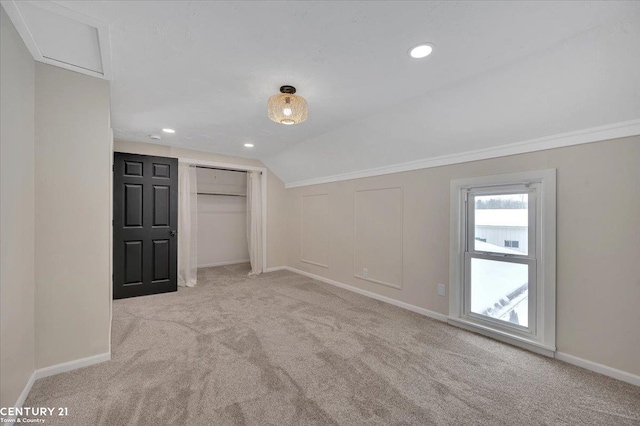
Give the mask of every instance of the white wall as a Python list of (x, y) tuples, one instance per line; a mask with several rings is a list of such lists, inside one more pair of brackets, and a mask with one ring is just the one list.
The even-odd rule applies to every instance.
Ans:
[[(287, 190), (287, 210), (288, 266), (441, 314), (448, 315), (448, 297), (437, 296), (437, 283), (449, 283), (449, 187), (451, 179), (456, 179), (551, 168), (557, 168), (557, 351), (639, 375), (640, 333), (637, 328), (640, 323), (640, 282), (637, 269), (640, 249), (640, 136), (627, 138), (454, 165), (297, 188)], [(301, 258), (302, 239), (316, 235), (328, 235), (329, 266), (320, 266), (304, 262)], [(305, 196), (327, 193), (328, 206), (325, 219), (305, 220), (302, 207)], [(372, 202), (357, 211), (357, 195), (362, 191), (402, 187), (403, 197), (394, 197), (389, 190), (382, 207)], [(400, 266), (402, 274), (386, 277), (375, 270), (379, 283), (355, 276), (366, 265), (376, 264), (376, 259), (393, 260), (389, 272)], [(359, 242), (356, 237), (358, 224), (365, 224), (365, 230), (384, 229), (385, 233), (368, 232)], [(402, 256), (398, 259), (397, 241), (401, 241)], [(326, 241), (317, 241), (317, 247), (324, 247)], [(400, 286), (389, 285), (400, 279)]]
[(106, 354), (109, 350), (111, 270), (110, 259), (112, 147), (110, 125), (109, 82), (37, 62), (35, 96), (35, 166), (36, 208), (35, 223), (36, 247), (35, 256), (36, 270), (36, 367), (41, 368), (96, 355)]
[(225, 264), (245, 262), (249, 260), (247, 237), (247, 198), (242, 196), (202, 195), (202, 193), (246, 194), (247, 177), (246, 173), (198, 168), (197, 173), (198, 199), (198, 248), (197, 259), (198, 267), (215, 266)]
[(35, 368), (34, 317), (34, 158), (34, 104), (35, 64), (33, 59), (4, 10), (0, 7), (0, 307), (0, 407), (14, 406)]

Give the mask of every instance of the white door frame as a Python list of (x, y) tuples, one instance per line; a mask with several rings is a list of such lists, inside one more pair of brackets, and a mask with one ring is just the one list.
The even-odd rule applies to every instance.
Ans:
[(267, 268), (267, 183), (268, 175), (266, 167), (251, 166), (222, 162), (217, 162), (194, 159), (186, 158), (178, 158), (179, 163), (182, 163), (218, 168), (239, 170), (242, 171), (258, 171), (262, 172), (261, 186), (262, 204), (262, 234), (263, 256), (263, 266), (261, 272), (265, 272)]

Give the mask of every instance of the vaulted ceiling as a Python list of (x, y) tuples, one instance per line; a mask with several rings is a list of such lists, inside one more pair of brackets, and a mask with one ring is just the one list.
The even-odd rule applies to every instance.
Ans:
[[(322, 2), (58, 1), (59, 5), (109, 24), (111, 52), (112, 125), (116, 139), (150, 142), (149, 134), (161, 134), (163, 144), (260, 159), (288, 184), (406, 162), (448, 156), (568, 132), (640, 119), (640, 2), (525, 2), (417, 2)], [(276, 124), (266, 117), (266, 100), (284, 84), (292, 84), (309, 103), (309, 119), (295, 127)], [(411, 60), (406, 51), (422, 41), (436, 45), (433, 54), (424, 60)], [(159, 130), (166, 127), (177, 129), (174, 135), (164, 135)], [(256, 145), (251, 149), (242, 147), (247, 141)]]

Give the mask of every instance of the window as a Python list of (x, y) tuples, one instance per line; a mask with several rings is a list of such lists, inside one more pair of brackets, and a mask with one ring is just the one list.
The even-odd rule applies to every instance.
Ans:
[(452, 181), (451, 188), (451, 244), (450, 323), (487, 334), (493, 337), (551, 356), (555, 350), (555, 170), (544, 171)]
[(504, 247), (519, 248), (519, 241), (515, 240), (504, 240)]

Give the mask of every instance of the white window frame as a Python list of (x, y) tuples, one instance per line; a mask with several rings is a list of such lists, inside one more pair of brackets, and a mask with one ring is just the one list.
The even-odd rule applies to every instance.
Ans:
[[(451, 181), (450, 207), (451, 211), (450, 246), (449, 323), (547, 356), (554, 356), (556, 348), (555, 340), (556, 332), (556, 169), (542, 170), (474, 178), (460, 179)], [(473, 225), (473, 217), (469, 217), (470, 209), (466, 202), (470, 194), (482, 195), (483, 191), (491, 193), (502, 192), (506, 193), (519, 192), (526, 188), (532, 191), (534, 205), (530, 210), (530, 224), (532, 228), (529, 238), (528, 255), (509, 256), (500, 260), (530, 265), (530, 275), (529, 294), (536, 297), (530, 297), (529, 312), (529, 326), (525, 327), (514, 325), (470, 312), (469, 296), (465, 290), (465, 278), (469, 275), (470, 251), (474, 258), (487, 258), (491, 260), (493, 255), (484, 255), (481, 251), (475, 252), (474, 241), (469, 240), (475, 235), (470, 230)]]

